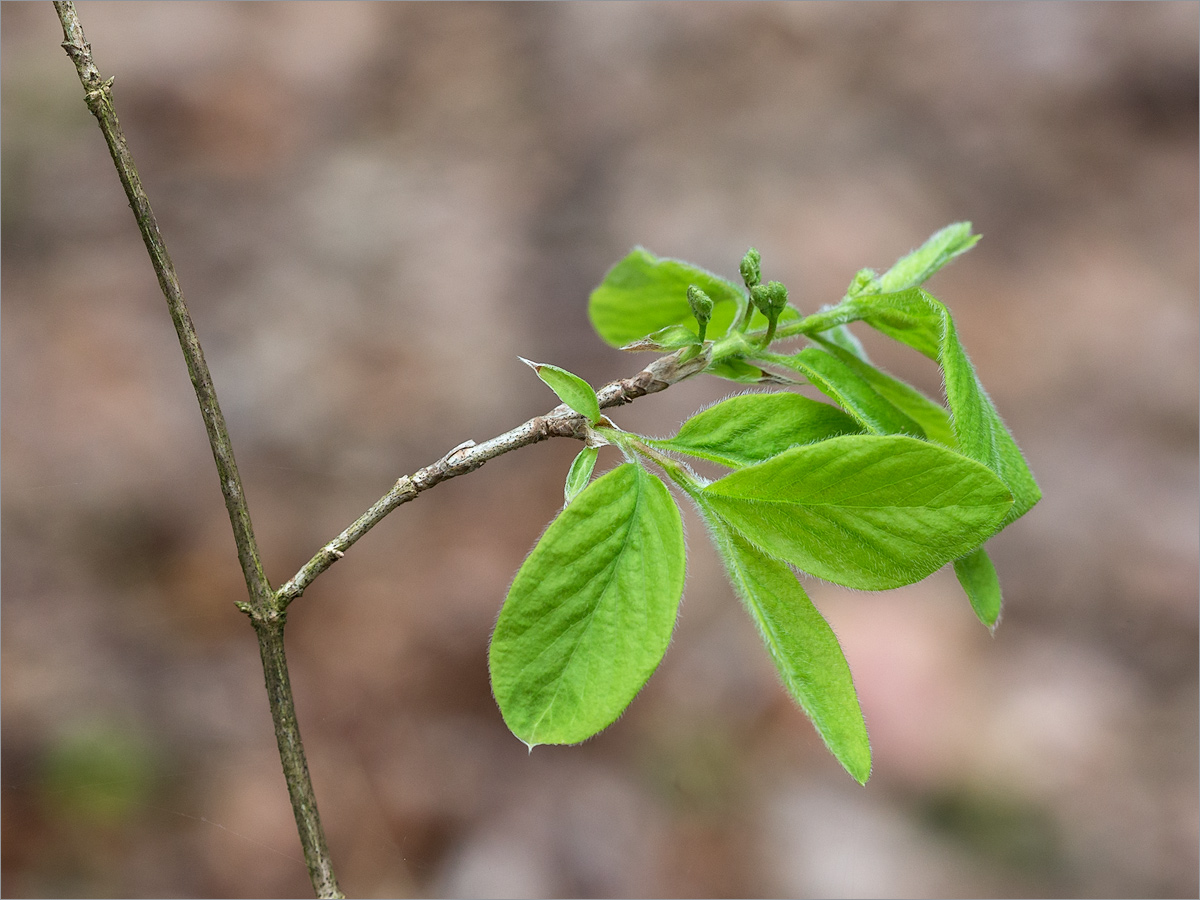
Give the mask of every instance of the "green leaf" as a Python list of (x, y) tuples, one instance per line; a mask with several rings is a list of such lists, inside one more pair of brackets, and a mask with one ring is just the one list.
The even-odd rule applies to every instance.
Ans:
[(736, 468), (761, 462), (794, 446), (811, 443), (840, 435), (860, 432), (854, 420), (836, 408), (789, 391), (734, 396), (701, 411), (684, 422), (675, 436), (664, 440), (645, 440), (652, 446), (693, 456)]
[(754, 620), (788, 692), (805, 711), (832, 753), (859, 783), (866, 783), (872, 766), (869, 739), (849, 668), (834, 632), (810, 600), (788, 566), (760, 551), (701, 503), (715, 543), (736, 592)]
[(943, 228), (930, 237), (921, 247), (900, 259), (878, 279), (877, 293), (889, 293), (919, 286), (954, 258), (970, 249), (980, 239), (980, 235), (971, 235), (971, 222), (958, 222)]
[(553, 365), (538, 363), (519, 357), (525, 363), (535, 370), (538, 376), (542, 380), (556, 393), (560, 400), (578, 414), (588, 419), (591, 424), (598, 424), (601, 417), (597, 395), (592, 387), (580, 377)]
[(688, 327), (681, 325), (671, 325), (663, 328), (638, 340), (629, 343), (618, 348), (625, 351), (648, 351), (665, 352), (691, 345), (698, 345), (702, 343), (697, 333)]
[(830, 346), (836, 346), (864, 362), (869, 364), (870, 361), (860, 341), (849, 329), (847, 325), (840, 325), (827, 331), (812, 335), (812, 338), (828, 348)]
[(706, 486), (701, 493), (709, 507), (763, 550), (813, 575), (852, 588), (883, 590), (918, 581), (948, 562), (974, 550), (999, 529), (1013, 500), (1002, 482), (985, 467), (946, 448), (905, 436), (851, 435), (794, 448), (761, 463), (734, 472)]
[(982, 623), (990, 628), (994, 628), (998, 621), (1001, 609), (1002, 596), (997, 573), (985, 549), (981, 547), (969, 554), (954, 561), (954, 569), (960, 583), (966, 593), (977, 616)]
[(958, 337), (950, 314), (936, 298), (918, 287), (897, 293), (858, 297), (811, 316), (804, 323), (805, 333), (817, 333), (859, 319), (940, 363), (943, 371), (947, 403), (959, 452), (982, 463), (1000, 476), (1012, 493), (1015, 501), (1005, 525), (1027, 512), (1041, 498), (1041, 493), (1018, 447), (983, 388)]
[(759, 367), (751, 365), (736, 357), (727, 357), (710, 364), (704, 371), (709, 374), (739, 383), (748, 384), (759, 384), (767, 374)]
[(664, 483), (636, 464), (625, 463), (591, 483), (552, 522), (518, 572), (497, 621), (488, 655), (493, 691), (507, 726), (527, 745), (578, 743), (610, 725), (633, 699), (660, 662), (670, 640), (684, 584), (685, 552), (681, 515)]
[(867, 431), (877, 434), (908, 434), (923, 438), (926, 434), (919, 424), (883, 396), (851, 365), (839, 357), (816, 347), (810, 347), (792, 356), (771, 355), (766, 361), (785, 366), (804, 375), (812, 385), (839, 404)]
[(740, 308), (746, 302), (744, 290), (710, 272), (682, 261), (658, 257), (639, 246), (613, 267), (589, 297), (589, 316), (596, 331), (608, 343), (619, 348), (669, 326), (689, 323), (693, 317), (687, 294), (688, 285), (695, 285), (706, 293), (715, 304), (708, 331), (713, 334), (723, 334), (733, 322)]
[(598, 449), (594, 447), (584, 447), (575, 458), (568, 472), (564, 488), (565, 502), (569, 504), (587, 485), (594, 471), (598, 455)]
[(871, 385), (876, 392), (919, 425), (927, 439), (957, 450), (957, 443), (949, 414), (945, 407), (929, 398), (905, 382), (895, 378), (872, 364), (859, 355), (818, 338), (825, 350), (851, 369)]

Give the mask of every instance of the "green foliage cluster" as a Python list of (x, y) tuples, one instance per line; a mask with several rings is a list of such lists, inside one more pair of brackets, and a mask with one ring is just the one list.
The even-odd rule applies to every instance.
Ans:
[[(965, 222), (941, 230), (882, 275), (865, 268), (856, 274), (842, 302), (804, 317), (779, 282), (761, 283), (761, 257), (752, 249), (741, 262), (742, 287), (687, 263), (636, 249), (614, 267), (590, 297), (590, 320), (605, 342), (631, 350), (677, 351), (688, 359), (703, 354), (707, 373), (744, 384), (809, 385), (831, 402), (822, 402), (788, 390), (736, 395), (690, 417), (671, 438), (657, 439), (620, 430), (601, 414), (596, 394), (581, 378), (554, 366), (530, 363), (563, 402), (586, 420), (588, 441), (566, 477), (566, 504), (519, 570), (497, 621), (488, 656), (495, 696), (509, 729), (528, 745), (578, 743), (608, 726), (623, 712), (659, 664), (670, 640), (685, 581), (685, 543), (681, 517), (667, 480), (692, 502), (705, 522), (735, 592), (755, 622), (786, 689), (807, 713), (832, 753), (858, 782), (866, 782), (872, 767), (868, 736), (850, 673), (836, 636), (805, 593), (796, 571), (855, 589), (884, 590), (916, 582), (950, 562), (979, 620), (994, 628), (1002, 606), (999, 582), (983, 544), (1034, 505), (1041, 494), (1015, 442), (980, 384), (945, 306), (921, 288), (925, 280), (979, 239)], [(848, 326), (859, 321), (935, 360), (944, 375), (945, 402), (932, 399), (873, 365)], [(626, 461), (593, 481), (599, 446), (618, 447)], [(709, 482), (687, 466), (689, 456), (729, 468), (728, 474)], [(790, 354), (772, 351), (774, 344), (801, 337), (808, 345)]]

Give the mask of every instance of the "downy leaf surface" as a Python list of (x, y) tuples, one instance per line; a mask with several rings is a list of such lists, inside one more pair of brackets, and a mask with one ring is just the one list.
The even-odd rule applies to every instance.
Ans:
[(981, 237), (971, 234), (971, 222), (960, 222), (949, 225), (932, 235), (921, 247), (901, 258), (885, 273), (878, 278), (878, 293), (896, 292), (921, 285), (954, 258), (970, 249)]
[(868, 735), (849, 668), (834, 632), (808, 597), (788, 565), (762, 552), (701, 503), (717, 548), (734, 589), (755, 622), (786, 689), (808, 715), (829, 749), (859, 783), (865, 783), (870, 775), (871, 757)]
[(943, 371), (947, 403), (959, 452), (983, 464), (999, 475), (1016, 499), (1005, 525), (1027, 512), (1041, 497), (1041, 493), (1018, 447), (983, 388), (958, 337), (951, 317), (944, 305), (922, 289), (914, 288), (897, 293), (863, 296), (844, 301), (805, 320), (806, 331), (821, 332), (838, 325), (860, 320), (906, 344), (939, 363)]
[(684, 422), (674, 437), (662, 440), (646, 440), (652, 446), (681, 453), (736, 468), (761, 462), (794, 446), (816, 442), (839, 435), (859, 433), (861, 429), (852, 418), (834, 407), (791, 392), (777, 392), (733, 396), (701, 411)]
[(638, 465), (627, 462), (590, 483), (552, 522), (518, 572), (498, 618), (488, 655), (493, 691), (507, 726), (527, 745), (578, 743), (610, 725), (633, 699), (661, 661), (673, 629), (684, 583), (685, 553), (681, 515), (664, 483)]
[(950, 561), (973, 551), (1000, 528), (1013, 499), (1000, 478), (984, 466), (938, 445), (903, 436), (850, 435), (794, 448), (766, 461), (731, 473), (701, 489), (705, 504), (758, 547), (812, 575), (853, 588), (881, 590), (916, 582)]

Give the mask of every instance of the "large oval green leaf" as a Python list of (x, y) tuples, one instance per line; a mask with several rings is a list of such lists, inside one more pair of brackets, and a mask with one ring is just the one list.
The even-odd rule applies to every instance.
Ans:
[(738, 286), (694, 265), (674, 259), (661, 258), (638, 246), (611, 269), (589, 298), (589, 316), (598, 334), (611, 345), (621, 347), (671, 325), (682, 324), (696, 325), (687, 296), (687, 288), (694, 283), (714, 301), (714, 311), (707, 330), (712, 337), (723, 335), (736, 315), (745, 295)]
[(554, 520), (519, 570), (500, 614), (488, 652), (493, 690), (506, 724), (526, 745), (579, 743), (608, 726), (623, 712), (659, 664), (669, 643), (684, 585), (685, 547), (680, 513), (664, 484), (637, 464), (625, 463), (591, 483)]
[(1000, 528), (1013, 500), (1003, 482), (987, 467), (943, 447), (905, 436), (851, 435), (795, 448), (766, 461), (734, 472), (702, 489), (707, 506), (763, 550), (813, 575), (852, 588), (883, 590), (918, 581), (948, 562), (973, 551)]

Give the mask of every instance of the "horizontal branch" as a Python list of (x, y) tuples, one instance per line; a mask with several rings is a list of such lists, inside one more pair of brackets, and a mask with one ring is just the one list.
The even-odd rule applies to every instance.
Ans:
[[(321, 548), (276, 594), (281, 609), (300, 596), (317, 577), (345, 554), (346, 550), (394, 510), (441, 482), (476, 470), (489, 460), (516, 449), (553, 437), (585, 438), (585, 420), (564, 404), (509, 431), (481, 443), (468, 442), (454, 449), (435, 462), (411, 474), (399, 478), (391, 489), (351, 525)], [(686, 349), (661, 357), (633, 377), (611, 382), (597, 391), (600, 408), (609, 408), (627, 404), (645, 395), (658, 392), (703, 370), (709, 359), (702, 355), (683, 360)]]

